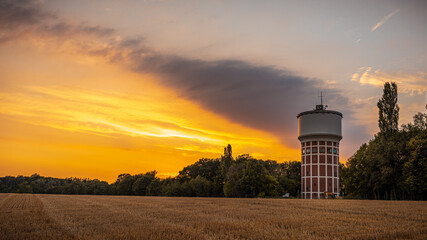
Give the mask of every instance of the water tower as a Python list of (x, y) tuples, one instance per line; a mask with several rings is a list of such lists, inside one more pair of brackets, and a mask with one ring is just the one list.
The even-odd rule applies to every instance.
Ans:
[(316, 106), (316, 108), (310, 111), (301, 112), (298, 116), (298, 138), (301, 143), (301, 193), (303, 199), (313, 199), (334, 197), (339, 195), (339, 173), (339, 143), (342, 138), (341, 122), (343, 117), (342, 113), (336, 111), (326, 110), (327, 105), (324, 107), (321, 95), (321, 104)]

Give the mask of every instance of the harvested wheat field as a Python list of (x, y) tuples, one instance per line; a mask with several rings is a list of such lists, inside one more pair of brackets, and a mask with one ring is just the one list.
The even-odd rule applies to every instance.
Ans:
[(7, 194), (0, 194), (0, 239), (335, 239), (427, 239), (427, 202), (340, 200), (247, 199), (146, 197), (128, 196), (91, 196), (57, 195)]

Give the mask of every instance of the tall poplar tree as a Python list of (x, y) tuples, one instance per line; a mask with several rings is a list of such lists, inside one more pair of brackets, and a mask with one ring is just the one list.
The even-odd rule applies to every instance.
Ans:
[(224, 155), (222, 156), (221, 163), (221, 172), (224, 179), (224, 181), (228, 170), (231, 166), (233, 162), (232, 152), (232, 148), (230, 144), (228, 144), (227, 147), (224, 148)]
[(383, 95), (377, 104), (379, 110), (379, 128), (381, 133), (388, 133), (393, 132), (398, 130), (399, 108), (397, 102), (398, 98), (397, 91), (397, 85), (393, 82), (387, 82), (384, 84)]

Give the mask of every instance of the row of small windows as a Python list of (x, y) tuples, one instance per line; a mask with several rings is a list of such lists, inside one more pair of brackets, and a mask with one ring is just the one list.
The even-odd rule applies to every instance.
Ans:
[(339, 143), (330, 141), (310, 141), (306, 142), (303, 142), (302, 144), (303, 148), (304, 146), (308, 146), (313, 145), (311, 146), (320, 145), (324, 145), (335, 146), (339, 146)]
[[(320, 148), (314, 147), (311, 148), (309, 147), (305, 148), (302, 148), (302, 154), (306, 154), (305, 153), (309, 154), (310, 152), (314, 153), (318, 153), (319, 150), (319, 153), (325, 153), (325, 147), (318, 147)], [(330, 154), (338, 154), (338, 149), (336, 148), (327, 147), (326, 150), (327, 153)]]
[(329, 155), (325, 155), (321, 154), (323, 155), (305, 155), (301, 156), (301, 160), (303, 164), (306, 163), (317, 163), (318, 158), (320, 163), (325, 163), (325, 157), (328, 161), (328, 163), (332, 163), (332, 159), (334, 159), (334, 163), (337, 164), (338, 160), (338, 155), (334, 156)]
[[(310, 191), (310, 187), (306, 187), (306, 191), (310, 192), (308, 191)], [(335, 193), (337, 190), (337, 188), (334, 188)], [(315, 183), (314, 186), (315, 187), (316, 187)], [(328, 185), (331, 186), (331, 184)], [(315, 195), (317, 194), (315, 193), (314, 193)], [(322, 195), (323, 195), (323, 194), (322, 193)]]
[[(332, 176), (331, 174), (331, 170), (330, 168), (327, 175), (325, 174), (325, 170), (323, 168), (323, 172), (321, 169), (320, 174), (319, 176), (316, 171), (314, 174), (314, 177), (320, 176), (325, 177), (323, 176)], [(303, 174), (302, 176), (304, 177), (307, 176), (310, 176), (310, 172), (307, 168), (308, 172), (307, 170), (305, 176), (303, 171)], [(336, 177), (337, 176), (337, 172), (335, 169), (333, 177), (334, 176)]]
[[(318, 182), (313, 182), (312, 185), (310, 183), (310, 181), (303, 181), (302, 184), (303, 186), (301, 187), (302, 191), (310, 192), (311, 190), (316, 192), (318, 191), (322, 192), (327, 191), (331, 191), (333, 188), (336, 193), (338, 186), (338, 185), (337, 181), (334, 181), (334, 186), (332, 189), (332, 181), (328, 181), (327, 184), (324, 180), (323, 182), (321, 181), (319, 186), (317, 183)], [(311, 189), (310, 185), (311, 186), (313, 187)]]
[[(324, 177), (325, 175), (326, 177), (325, 172), (321, 172), (320, 175), (313, 176), (315, 177), (320, 176)], [(307, 170), (306, 175), (302, 175), (305, 176), (310, 176), (310, 171), (308, 171)], [(335, 176), (337, 176), (337, 172), (335, 170), (334, 175)], [(331, 174), (329, 171), (327, 176), (331, 176)]]
[[(306, 156), (302, 156), (302, 164), (318, 163), (325, 163), (325, 155), (320, 155), (318, 159), (318, 157), (317, 155), (313, 155), (313, 156), (308, 155)], [(338, 164), (338, 156), (326, 156), (327, 161), (326, 162), (330, 164), (332, 164), (332, 158), (334, 164)], [(319, 161), (317, 160), (319, 159)]]

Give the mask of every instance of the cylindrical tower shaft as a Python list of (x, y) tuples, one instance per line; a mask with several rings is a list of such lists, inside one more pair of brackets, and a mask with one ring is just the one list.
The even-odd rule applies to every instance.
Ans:
[(301, 143), (301, 190), (302, 198), (306, 199), (329, 198), (334, 197), (339, 195), (340, 188), (339, 177), (339, 143), (342, 138), (341, 129), (341, 123), (342, 115), (340, 112), (325, 110), (323, 105), (317, 105), (315, 110), (300, 113), (297, 117), (299, 124), (299, 139)]

